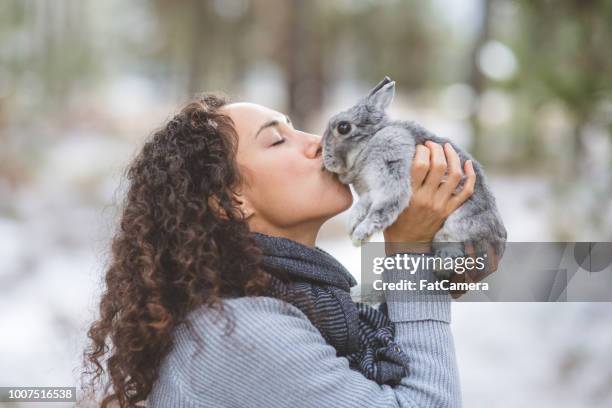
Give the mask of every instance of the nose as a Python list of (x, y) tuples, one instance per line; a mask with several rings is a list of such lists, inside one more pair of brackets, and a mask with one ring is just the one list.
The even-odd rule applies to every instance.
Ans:
[(320, 136), (303, 132), (302, 132), (307, 139), (306, 146), (306, 153), (307, 157), (314, 159), (319, 158), (322, 154), (322, 145), (321, 143), (322, 139)]

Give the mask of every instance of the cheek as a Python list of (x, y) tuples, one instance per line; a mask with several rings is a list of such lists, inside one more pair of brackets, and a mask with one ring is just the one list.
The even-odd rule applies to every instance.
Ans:
[(349, 208), (352, 203), (352, 195), (348, 186), (344, 185), (329, 173), (324, 173), (310, 161), (301, 157), (296, 157), (278, 161), (263, 163), (257, 172), (253, 190), (253, 196), (256, 208), (263, 217), (278, 225), (287, 225), (307, 219), (332, 216)]
[(313, 195), (321, 185), (311, 167), (306, 166), (304, 162), (304, 158), (287, 158), (285, 160), (267, 163), (258, 174), (259, 198), (261, 202), (270, 206), (279, 207), (277, 210), (282, 210), (288, 207), (294, 209)]
[(303, 158), (287, 158), (283, 160), (271, 160), (259, 164), (257, 175), (257, 183), (261, 190), (268, 197), (273, 197), (288, 196), (293, 192), (303, 190), (312, 178), (312, 170), (303, 165)]

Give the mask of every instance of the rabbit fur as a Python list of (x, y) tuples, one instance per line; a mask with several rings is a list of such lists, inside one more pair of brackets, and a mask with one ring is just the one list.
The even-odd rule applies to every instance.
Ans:
[[(458, 208), (448, 216), (440, 230), (435, 234), (432, 245), (435, 255), (443, 258), (465, 256), (463, 244), (472, 241), (477, 254), (486, 254), (489, 245), (493, 246), (497, 256), (501, 257), (505, 248), (507, 233), (480, 164), (450, 140), (437, 136), (415, 122), (390, 119), (386, 112), (394, 97), (396, 83), (386, 76), (368, 95), (349, 108), (335, 115), (329, 120), (322, 139), (323, 155), (323, 164), (328, 171), (336, 173), (341, 182), (352, 185), (360, 198), (349, 215), (349, 229), (354, 245), (361, 245), (370, 240), (372, 234), (384, 230), (393, 223), (410, 202), (411, 194), (411, 164), (418, 144), (423, 144), (428, 140), (441, 144), (449, 142), (460, 157), (462, 170), (466, 160), (472, 160), (476, 178), (473, 194)], [(438, 276), (449, 276), (450, 271), (438, 270)], [(464, 175), (455, 193), (459, 192), (465, 181)]]

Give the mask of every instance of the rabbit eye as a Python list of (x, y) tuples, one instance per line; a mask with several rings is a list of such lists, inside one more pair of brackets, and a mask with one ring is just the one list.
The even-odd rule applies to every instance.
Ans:
[(342, 121), (338, 123), (337, 128), (338, 133), (345, 135), (349, 133), (351, 129), (351, 126), (349, 122), (345, 121)]

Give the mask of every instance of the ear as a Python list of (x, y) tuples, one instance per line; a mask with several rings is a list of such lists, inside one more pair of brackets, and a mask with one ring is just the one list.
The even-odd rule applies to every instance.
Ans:
[(370, 92), (368, 96), (372, 96), (378, 91), (385, 85), (393, 81), (387, 76), (385, 76), (382, 81), (379, 82)]
[(391, 81), (389, 77), (385, 77), (385, 79), (378, 84), (370, 93), (368, 97), (368, 102), (376, 107), (381, 110), (386, 110), (391, 103), (394, 97), (395, 91), (395, 82)]
[[(244, 218), (247, 219), (251, 217), (254, 213), (251, 207), (243, 196), (239, 194), (234, 194), (233, 197), (234, 202), (238, 205), (244, 215)], [(219, 204), (217, 198), (212, 196), (208, 198), (208, 202), (211, 208), (216, 212), (218, 216), (224, 219), (228, 218), (226, 213), (223, 209)]]
[(251, 206), (246, 197), (240, 194), (234, 197), (235, 200), (238, 204), (242, 213), (244, 214), (244, 218), (249, 219), (253, 214), (254, 216), (254, 211)]

